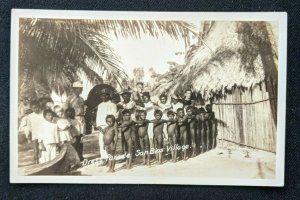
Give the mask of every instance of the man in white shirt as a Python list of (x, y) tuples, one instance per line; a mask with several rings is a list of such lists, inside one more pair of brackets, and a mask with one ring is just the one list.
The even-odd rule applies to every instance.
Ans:
[(171, 103), (172, 109), (175, 114), (177, 113), (177, 109), (179, 108), (183, 108), (183, 104), (180, 102), (179, 101), (179, 97), (177, 95), (173, 94), (171, 97)]
[(34, 160), (35, 164), (38, 164), (39, 162), (39, 157), (38, 138), (41, 124), (46, 120), (43, 117), (43, 115), (40, 110), (40, 105), (38, 101), (32, 101), (30, 105), (31, 109), (33, 112), (27, 116), (27, 122), (28, 130), (31, 136), (32, 137), (29, 137), (32, 142), (34, 155)]
[(162, 93), (159, 97), (159, 100), (157, 104), (158, 104), (158, 109), (160, 109), (163, 113), (162, 119), (166, 119), (166, 120), (168, 119), (167, 114), (168, 111), (172, 109), (171, 104), (170, 100), (169, 102), (168, 99), (167, 95), (163, 94)]
[[(113, 116), (117, 117), (117, 105), (111, 102), (111, 97), (109, 91), (106, 89), (102, 89), (99, 94), (100, 96), (101, 102), (98, 106), (96, 118), (96, 127), (100, 127), (103, 129), (107, 126), (106, 121), (106, 116), (109, 115), (115, 115)], [(103, 134), (100, 130), (99, 138), (99, 142), (100, 154), (101, 159), (105, 159), (105, 161), (108, 157), (107, 153), (104, 148), (103, 138)]]

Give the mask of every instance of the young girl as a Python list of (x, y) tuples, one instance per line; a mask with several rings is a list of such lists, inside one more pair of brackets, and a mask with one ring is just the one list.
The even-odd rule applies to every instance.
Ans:
[(65, 118), (64, 111), (61, 106), (55, 106), (54, 109), (54, 111), (57, 116), (57, 118), (55, 120), (58, 127), (59, 136), (60, 138), (60, 142), (64, 143), (66, 142), (70, 142), (72, 140), (72, 136), (70, 132), (71, 124), (67, 118)]
[(42, 123), (40, 127), (38, 142), (39, 140), (39, 148), (41, 151), (41, 155), (40, 162), (42, 163), (47, 162), (55, 158), (56, 156), (57, 146), (59, 143), (59, 141), (58, 128), (56, 124), (52, 122), (53, 118), (53, 113), (50, 109), (46, 109), (45, 111), (44, 109), (43, 115), (45, 119)]

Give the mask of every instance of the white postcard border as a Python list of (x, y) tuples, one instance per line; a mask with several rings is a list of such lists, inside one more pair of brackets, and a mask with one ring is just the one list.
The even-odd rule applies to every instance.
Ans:
[[(128, 184), (169, 184), (192, 185), (228, 185), (251, 186), (284, 186), (284, 171), (285, 149), (285, 118), (286, 104), (287, 44), (287, 13), (283, 12), (153, 12), (119, 11), (82, 11), (60, 10), (44, 10), (22, 9), (12, 9), (11, 30), (10, 89), (10, 183), (67, 183), (76, 184), (80, 183), (99, 184), (117, 184), (121, 183)], [(19, 19), (23, 17), (38, 18), (84, 19), (120, 19), (153, 20), (187, 20), (195, 18), (199, 20), (236, 21), (278, 21), (279, 25), (279, 31), (278, 50), (279, 54), (278, 79), (278, 104), (276, 162), (276, 175), (275, 179), (245, 179), (211, 178), (191, 178), (175, 177), (125, 176), (54, 176), (24, 176), (18, 175), (18, 171), (17, 164), (18, 160), (17, 141), (17, 132), (18, 94), (18, 71)]]

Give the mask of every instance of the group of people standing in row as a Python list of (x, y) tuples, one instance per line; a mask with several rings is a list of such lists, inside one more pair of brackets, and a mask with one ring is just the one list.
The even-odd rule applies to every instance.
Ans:
[(121, 138), (122, 149), (126, 159), (126, 164), (128, 169), (132, 168), (132, 163), (134, 156), (143, 156), (143, 164), (150, 165), (151, 154), (155, 154), (157, 164), (162, 164), (164, 148), (168, 140), (172, 157), (172, 162), (177, 162), (177, 152), (179, 145), (182, 152), (182, 159), (187, 161), (189, 152), (191, 157), (215, 147), (217, 130), (213, 112), (210, 103), (204, 107), (196, 107), (195, 102), (192, 98), (192, 90), (186, 90), (183, 99), (174, 94), (170, 96), (161, 93), (157, 102), (153, 102), (149, 92), (143, 91), (143, 83), (137, 83), (137, 90), (133, 91), (126, 89), (121, 92), (121, 101), (117, 103), (113, 101), (111, 96), (108, 90), (102, 89), (98, 94), (101, 100), (97, 108), (96, 119), (93, 126), (100, 131), (99, 139), (100, 153), (101, 159), (108, 159), (109, 172), (114, 172), (116, 148), (119, 142), (117, 138)]
[[(121, 98), (120, 102), (112, 101), (111, 91), (104, 88), (98, 93), (101, 102), (96, 109), (96, 118), (93, 123), (94, 129), (99, 130), (99, 139), (100, 155), (101, 159), (108, 162), (109, 172), (114, 172), (116, 148), (119, 143), (118, 138), (121, 138), (120, 144), (125, 155), (127, 168), (131, 168), (134, 155), (143, 156), (143, 164), (150, 164), (151, 154), (155, 154), (155, 157), (158, 164), (162, 164), (164, 146), (164, 142), (168, 141), (172, 157), (172, 162), (177, 162), (177, 150), (182, 151), (182, 159), (187, 160), (189, 156), (193, 157), (210, 149), (215, 147), (217, 130), (213, 112), (210, 104), (206, 105), (205, 108), (196, 106), (192, 96), (192, 90), (186, 90), (183, 99), (174, 94), (170, 96), (161, 93), (157, 102), (153, 102), (149, 92), (145, 92), (143, 83), (139, 82), (136, 86), (136, 91), (132, 91), (128, 89), (123, 90), (120, 94)], [(32, 113), (26, 116), (27, 134), (31, 133), (31, 138), (34, 148), (34, 155), (36, 163), (48, 161), (55, 157), (58, 144), (69, 142), (74, 146), (81, 160), (83, 159), (82, 153), (83, 145), (81, 140), (85, 133), (85, 101), (80, 95), (82, 91), (82, 82), (73, 83), (74, 95), (68, 97), (63, 106), (55, 106), (51, 108), (46, 108), (42, 112), (37, 101), (31, 102), (31, 107)]]

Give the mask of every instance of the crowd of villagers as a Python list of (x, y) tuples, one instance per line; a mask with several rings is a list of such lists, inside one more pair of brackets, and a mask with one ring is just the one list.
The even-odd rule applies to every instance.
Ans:
[[(181, 160), (185, 161), (200, 154), (204, 153), (216, 146), (216, 140), (217, 130), (215, 117), (211, 104), (201, 105), (196, 105), (194, 92), (190, 89), (185, 90), (184, 95), (168, 94), (164, 93), (160, 95), (158, 101), (153, 101), (148, 91), (144, 91), (144, 84), (140, 81), (136, 86), (135, 90), (125, 89), (119, 94), (121, 98), (119, 102), (114, 101), (109, 90), (104, 88), (98, 93), (101, 103), (97, 106), (95, 116), (97, 117), (92, 121), (93, 129), (99, 131), (99, 137), (100, 157), (104, 164), (109, 167), (108, 172), (114, 172), (116, 160), (116, 150), (118, 145), (122, 147), (127, 170), (131, 168), (134, 160), (141, 156), (143, 165), (150, 165), (153, 158), (157, 164), (162, 164), (164, 159), (174, 162)], [(86, 123), (90, 123), (85, 121), (86, 102), (80, 95), (82, 92), (82, 82), (78, 81), (73, 84), (74, 94), (68, 97), (66, 101), (61, 105), (57, 105), (48, 99), (30, 100), (21, 104), (19, 113), (20, 121), (19, 130), (25, 133), (27, 140), (32, 143), (35, 163), (41, 163), (50, 161), (56, 157), (62, 144), (67, 143), (71, 144), (76, 151), (80, 160), (84, 160), (83, 153), (83, 145), (82, 140), (86, 133)]]

